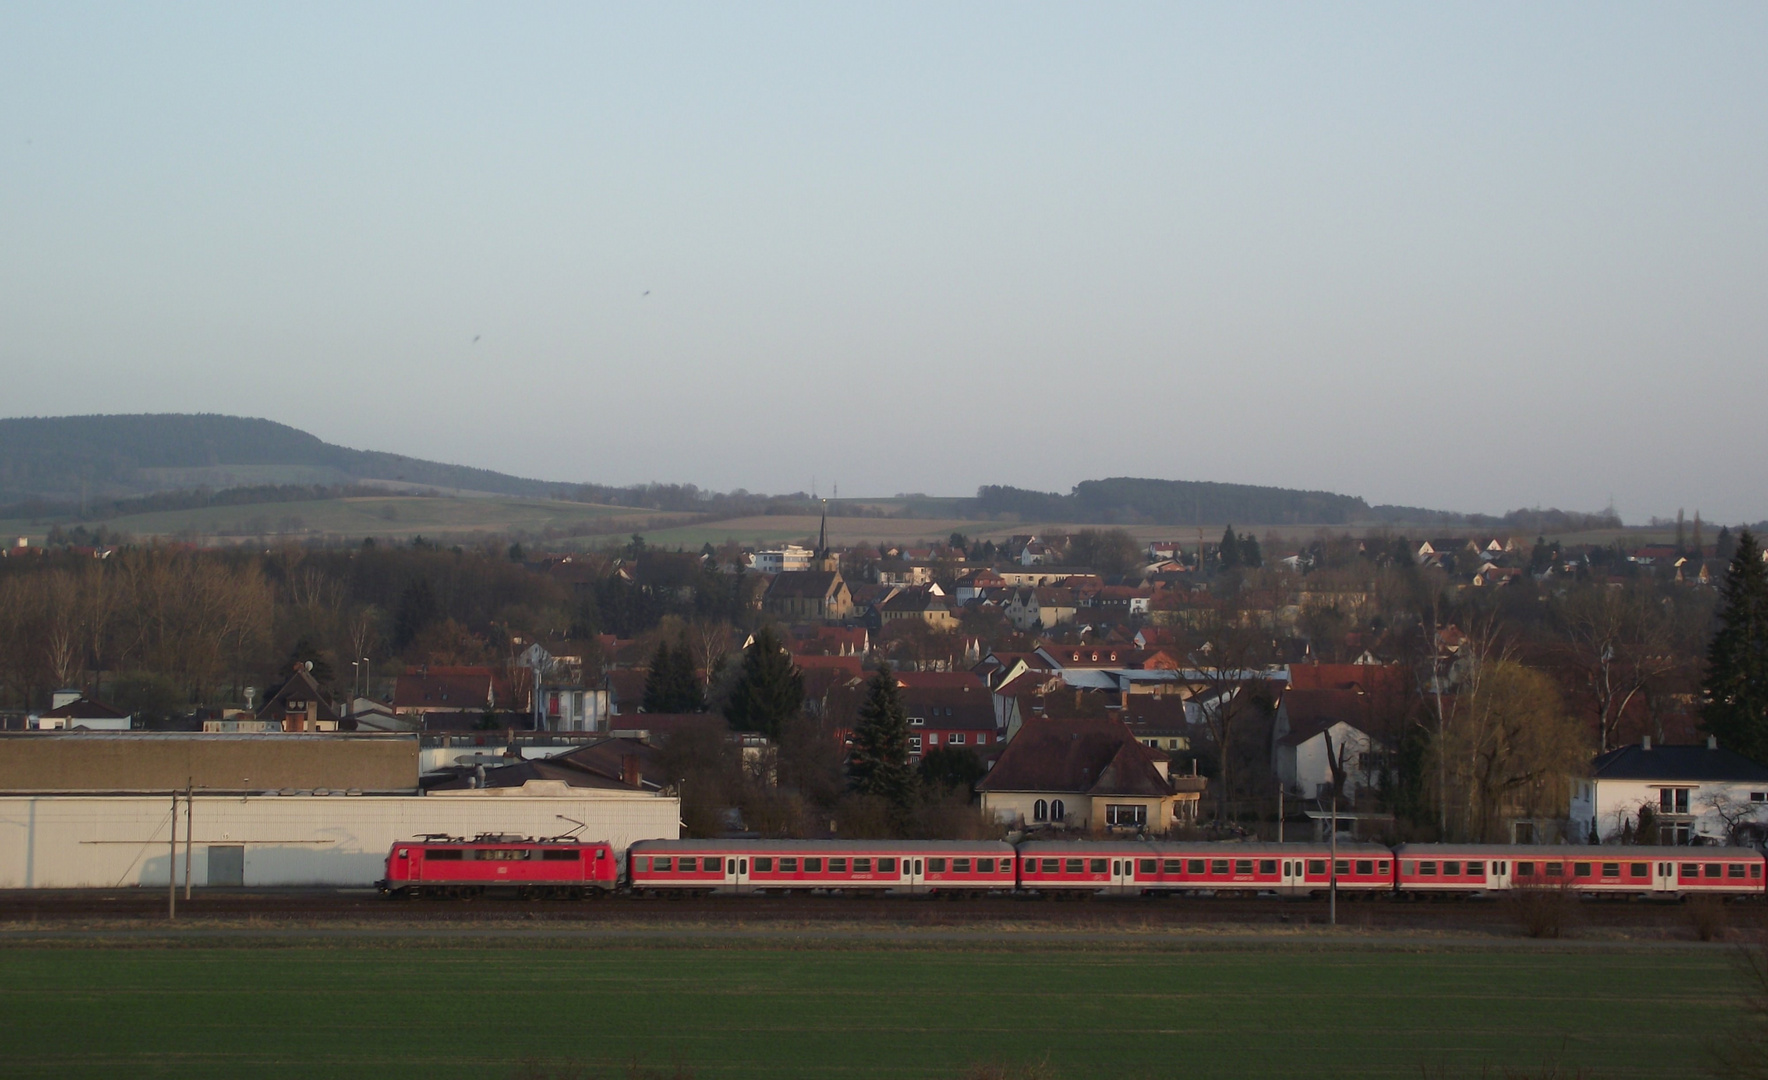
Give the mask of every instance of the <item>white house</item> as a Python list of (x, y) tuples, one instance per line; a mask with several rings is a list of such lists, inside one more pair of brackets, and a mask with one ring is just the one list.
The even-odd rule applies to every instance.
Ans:
[(775, 574), (785, 571), (800, 571), (812, 569), (814, 564), (815, 551), (792, 544), (788, 544), (780, 549), (758, 551), (753, 554), (751, 565), (754, 570), (764, 573)]
[(128, 731), (132, 725), (132, 714), (87, 697), (76, 690), (65, 689), (56, 691), (52, 697), (52, 707), (48, 712), (27, 716), (27, 727), (36, 730), (58, 730), (82, 728), (89, 730)]
[(1603, 842), (1615, 842), (1640, 826), (1641, 810), (1647, 808), (1646, 823), (1658, 832), (1649, 842), (1665, 844), (1705, 843), (1755, 845), (1768, 835), (1768, 767), (1719, 746), (1713, 738), (1704, 745), (1654, 745), (1648, 736), (1638, 744), (1621, 747), (1596, 757), (1591, 778), (1574, 785), (1569, 814), (1574, 836), (1583, 840), (1593, 834)]
[(1288, 792), (1303, 798), (1330, 797), (1334, 784), (1334, 762), (1344, 776), (1343, 797), (1354, 801), (1359, 795), (1378, 787), (1380, 766), (1387, 747), (1373, 736), (1347, 720), (1318, 720), (1303, 723), (1275, 741), (1275, 755), (1278, 778)]

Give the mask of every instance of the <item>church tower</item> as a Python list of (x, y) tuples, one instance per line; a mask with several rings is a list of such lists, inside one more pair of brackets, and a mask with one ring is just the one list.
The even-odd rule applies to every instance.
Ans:
[(827, 540), (827, 500), (823, 500), (821, 519), (818, 541), (814, 557), (817, 568), (822, 571), (829, 572), (839, 572), (839, 560), (830, 550)]

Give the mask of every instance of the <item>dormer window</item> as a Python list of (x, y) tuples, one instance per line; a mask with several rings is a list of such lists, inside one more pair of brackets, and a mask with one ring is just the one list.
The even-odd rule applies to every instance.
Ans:
[(913, 727), (921, 727), (925, 725), (925, 719), (921, 717), (911, 717), (909, 720), (909, 725)]

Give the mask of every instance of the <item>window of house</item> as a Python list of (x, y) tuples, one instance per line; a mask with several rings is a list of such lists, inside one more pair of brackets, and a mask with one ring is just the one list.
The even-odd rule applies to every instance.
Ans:
[(966, 741), (966, 737), (964, 733), (951, 733), (948, 738), (948, 744), (956, 746), (961, 745), (965, 745)]
[(1768, 802), (1768, 791), (1753, 791), (1749, 793), (1749, 800), (1753, 803), (1759, 803)]
[(831, 857), (829, 860), (829, 872), (834, 873), (846, 873), (848, 861), (846, 857)]
[(1138, 804), (1108, 804), (1106, 808), (1106, 820), (1109, 825), (1122, 826), (1141, 826), (1146, 824), (1146, 807)]
[[(757, 872), (766, 873), (773, 871), (773, 857), (758, 856), (753, 859), (753, 869)], [(682, 869), (686, 871), (694, 869), (691, 859), (684, 859)]]
[(1051, 802), (1050, 812), (1052, 821), (1060, 822), (1065, 819), (1065, 806), (1063, 800), (1057, 799)]
[(1667, 814), (1671, 813), (1684, 815), (1689, 813), (1689, 788), (1662, 788), (1660, 792), (1660, 812)]
[(872, 873), (872, 861), (870, 858), (856, 857), (853, 860), (853, 873)]
[(920, 753), (922, 749), (922, 740), (920, 735), (911, 735), (909, 738), (909, 749), (911, 753)]
[(911, 727), (920, 727), (925, 725), (925, 719), (921, 717), (911, 717), (908, 722)]
[(977, 738), (977, 745), (986, 745), (988, 742), (988, 733), (978, 733)]
[(1034, 815), (1034, 820), (1040, 822), (1048, 820), (1049, 805), (1044, 799), (1039, 799), (1035, 801), (1033, 809)]
[(926, 738), (926, 742), (928, 746), (938, 746), (940, 741), (939, 733), (935, 732), (928, 732)]
[(780, 871), (784, 873), (795, 873), (798, 869), (798, 859), (795, 857), (782, 857), (780, 860)]

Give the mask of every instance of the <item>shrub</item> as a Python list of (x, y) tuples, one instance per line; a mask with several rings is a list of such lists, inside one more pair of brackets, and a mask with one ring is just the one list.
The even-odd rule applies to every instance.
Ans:
[(1558, 887), (1522, 887), (1514, 890), (1506, 896), (1505, 901), (1513, 920), (1529, 937), (1539, 939), (1558, 939), (1567, 932), (1576, 915), (1575, 898), (1568, 890)]
[(1724, 938), (1727, 921), (1727, 911), (1723, 898), (1715, 896), (1695, 896), (1688, 900), (1685, 908), (1688, 921), (1698, 940), (1706, 943)]

